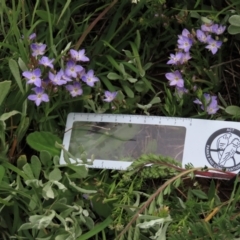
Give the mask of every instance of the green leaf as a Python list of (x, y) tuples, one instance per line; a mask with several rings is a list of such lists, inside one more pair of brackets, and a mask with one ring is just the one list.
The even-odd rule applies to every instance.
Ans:
[(216, 187), (215, 182), (212, 178), (211, 182), (208, 192), (208, 199), (211, 200), (215, 197), (216, 191)]
[(45, 186), (44, 186), (42, 190), (43, 192), (43, 197), (45, 197), (47, 199), (51, 198), (49, 199), (54, 199), (55, 196), (53, 190), (52, 191), (52, 186), (51, 182), (47, 182)]
[(129, 98), (134, 98), (134, 93), (126, 84), (122, 84), (122, 86), (125, 92)]
[(0, 165), (0, 186), (2, 181), (2, 180), (5, 174), (5, 168), (4, 167)]
[(53, 160), (54, 165), (59, 165), (59, 164), (60, 159), (59, 156), (55, 156), (54, 155)]
[(191, 190), (191, 191), (194, 195), (200, 199), (204, 199), (202, 200), (206, 199), (207, 201), (208, 197), (206, 194), (206, 193), (203, 192), (203, 191), (195, 189)]
[(52, 164), (52, 158), (51, 154), (47, 151), (46, 150), (42, 150), (41, 152), (40, 150), (40, 159), (44, 166), (51, 166)]
[(61, 180), (62, 176), (61, 172), (58, 168), (54, 168), (50, 173), (49, 176), (49, 180), (53, 181), (57, 181)]
[(11, 86), (11, 81), (9, 81), (5, 80), (7, 81), (0, 82), (0, 106), (1, 106), (9, 91)]
[(18, 230), (19, 231), (30, 229), (34, 228), (33, 227), (33, 224), (31, 223), (25, 223), (23, 224), (22, 224)]
[(201, 21), (205, 24), (211, 24), (212, 21), (206, 17), (201, 17)]
[(102, 231), (110, 225), (113, 221), (109, 216), (108, 218), (107, 218), (102, 222), (96, 225), (93, 229), (89, 231), (85, 234), (84, 234), (75, 240), (85, 240), (90, 239), (90, 238), (95, 236), (100, 232)]
[(26, 163), (23, 167), (23, 170), (26, 175), (31, 179), (35, 179), (34, 175), (33, 174), (32, 168), (31, 168), (30, 164)]
[(143, 67), (143, 68), (145, 71), (149, 69), (150, 68), (152, 68), (150, 67), (154, 64), (150, 62), (148, 63), (144, 66)]
[(22, 72), (23, 71), (27, 71), (28, 69), (26, 65), (20, 57), (18, 60), (18, 64)]
[(138, 52), (139, 51), (141, 43), (141, 36), (139, 30), (137, 30), (136, 33), (135, 44), (137, 48)]
[(34, 175), (36, 179), (40, 179), (39, 178), (41, 171), (41, 162), (37, 156), (33, 155), (31, 158), (31, 167)]
[(69, 9), (69, 6), (72, 1), (73, 0), (67, 0), (63, 8), (62, 7), (61, 15), (60, 13), (59, 17), (57, 21), (57, 25), (58, 24), (62, 16), (63, 16), (67, 9)]
[(135, 90), (138, 92), (143, 92), (144, 91), (146, 87), (145, 83), (141, 80), (139, 81), (138, 82), (134, 84)]
[(127, 80), (132, 83), (138, 82), (137, 81), (138, 79), (130, 77), (128, 77)]
[(121, 76), (113, 72), (110, 72), (107, 76), (108, 79), (113, 80), (120, 80), (123, 78)]
[(132, 53), (128, 50), (121, 50), (124, 51), (124, 52), (128, 58), (132, 59), (133, 57)]
[(52, 156), (59, 155), (60, 155), (60, 149), (57, 149), (55, 146), (55, 142), (62, 142), (60, 138), (59, 138), (55, 135), (49, 132), (43, 132), (45, 131), (40, 132), (36, 132), (38, 131), (32, 133), (27, 136), (27, 142), (31, 148), (32, 148), (37, 151), (42, 152), (40, 151), (45, 150), (49, 152)]
[(112, 56), (108, 55), (106, 56), (108, 60), (114, 68), (120, 72), (121, 72), (121, 70), (118, 64), (114, 59)]
[(0, 116), (0, 120), (4, 121), (13, 116), (17, 114), (22, 114), (20, 112), (13, 110), (13, 111), (6, 113), (5, 113)]
[(240, 27), (235, 26), (231, 25), (228, 27), (228, 33), (234, 35), (240, 33)]
[(9, 67), (14, 77), (14, 78), (16, 81), (19, 88), (22, 93), (23, 95), (24, 93), (24, 91), (22, 82), (22, 78), (21, 78), (18, 65), (16, 61), (12, 59), (10, 59), (9, 62)]
[(69, 178), (68, 174), (66, 172), (65, 175), (66, 175), (69, 182), (69, 184), (72, 188), (78, 192), (85, 194), (93, 194), (98, 192), (95, 190), (90, 190), (81, 188), (76, 185), (74, 181), (73, 183)]
[(182, 200), (178, 197), (177, 197), (182, 208), (185, 209), (186, 209), (186, 206)]
[(49, 22), (48, 16), (50, 16), (51, 20), (52, 23), (54, 18), (53, 14), (48, 13), (47, 11), (41, 10), (37, 10), (36, 13), (43, 21), (48, 22)]
[(140, 76), (143, 77), (145, 76), (145, 70), (142, 68), (141, 61), (137, 48), (136, 44), (135, 44), (132, 42), (130, 42), (130, 44), (132, 48), (133, 53), (135, 58), (137, 67), (139, 71)]
[(25, 164), (27, 163), (27, 159), (26, 155), (20, 155), (17, 160), (17, 167), (20, 169), (22, 169)]
[(240, 15), (234, 15), (229, 18), (229, 23), (234, 26), (239, 27), (240, 27)]
[[(67, 167), (73, 170), (77, 174), (77, 178), (86, 178), (88, 174), (88, 170), (86, 166), (84, 165), (74, 165), (71, 164), (67, 165)], [(71, 175), (68, 176), (71, 178), (73, 178), (73, 176)]]
[(156, 104), (161, 102), (160, 98), (158, 97), (154, 97), (150, 102), (149, 104)]
[(233, 106), (227, 106), (229, 107), (225, 108), (225, 112), (233, 116), (240, 116), (240, 107), (232, 105)]

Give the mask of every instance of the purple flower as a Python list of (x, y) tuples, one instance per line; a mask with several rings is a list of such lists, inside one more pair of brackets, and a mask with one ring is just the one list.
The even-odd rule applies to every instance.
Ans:
[(68, 77), (62, 69), (58, 72), (62, 73), (62, 79), (66, 81), (66, 82), (70, 82), (73, 81), (70, 77)]
[(195, 104), (202, 105), (202, 102), (198, 99), (197, 99), (193, 101)]
[(201, 42), (204, 43), (208, 42), (207, 41), (207, 36), (203, 31), (198, 29), (196, 32), (197, 39)]
[(83, 77), (82, 75), (82, 79), (88, 86), (93, 87), (95, 82), (99, 81), (99, 80), (95, 75), (94, 77), (94, 72), (93, 70), (89, 70)]
[(170, 86), (176, 86), (181, 88), (184, 87), (184, 81), (181, 74), (177, 69), (175, 72), (167, 73), (165, 74), (166, 78), (170, 81)]
[(205, 94), (207, 93), (203, 94), (204, 100), (204, 104), (198, 99), (195, 100), (194, 103), (201, 105), (201, 109), (205, 111), (210, 115), (215, 114), (219, 109), (217, 101), (217, 97), (215, 96), (210, 96), (210, 94)]
[(41, 71), (38, 67), (37, 69), (35, 69), (31, 71), (25, 71), (21, 74), (28, 80), (27, 83), (28, 84), (34, 83), (32, 84), (36, 85), (34, 86), (41, 87)]
[(75, 65), (77, 64), (73, 61), (71, 60), (67, 62), (67, 66), (65, 70), (65, 72), (66, 76), (76, 78), (78, 73), (82, 71), (83, 69), (83, 67), (79, 65)]
[(180, 61), (181, 64), (187, 63), (189, 59), (191, 59), (190, 53), (188, 52), (184, 53), (182, 53), (182, 57)]
[(191, 34), (190, 34), (189, 30), (185, 29), (184, 28), (181, 35), (179, 35), (179, 38), (181, 38), (181, 36), (189, 38)]
[(112, 102), (115, 98), (117, 96), (117, 92), (113, 92), (105, 91), (104, 96), (105, 94), (105, 99), (103, 99), (103, 101), (108, 102)]
[(56, 74), (54, 74), (51, 72), (50, 71), (48, 76), (50, 80), (53, 85), (62, 85), (66, 83), (66, 80), (63, 79), (63, 71), (61, 70)]
[(222, 41), (217, 41), (213, 39), (212, 39), (209, 35), (207, 41), (208, 44), (205, 48), (209, 49), (212, 53), (213, 55), (216, 54), (216, 53), (221, 46), (222, 45)]
[(35, 102), (35, 103), (38, 107), (42, 101), (45, 102), (49, 102), (49, 98), (47, 94), (45, 93), (44, 92), (43, 88), (39, 87), (35, 87), (37, 88), (33, 88), (33, 89), (35, 93), (36, 94), (32, 94), (28, 96), (28, 99)]
[(218, 25), (219, 24), (214, 24), (212, 27), (212, 32), (218, 35), (219, 35), (223, 34), (224, 30), (225, 32), (226, 26)]
[(210, 24), (205, 24), (201, 25), (201, 30), (205, 32), (212, 32), (212, 23)]
[[(36, 33), (33, 33), (28, 36), (28, 40), (30, 40), (30, 41), (36, 38)], [(22, 35), (22, 39), (24, 39), (24, 35)]]
[(174, 55), (175, 54), (170, 54), (170, 60), (166, 63), (168, 64), (177, 65), (182, 62), (181, 61), (181, 60), (183, 56), (183, 53), (182, 52), (178, 52)]
[(84, 76), (86, 73), (85, 69), (83, 68), (81, 72), (78, 73), (78, 75), (81, 79), (83, 75)]
[(34, 40), (36, 37), (36, 33), (33, 33), (29, 35), (28, 39), (30, 40)]
[(51, 67), (49, 68), (53, 69), (53, 64), (52, 64), (55, 59), (51, 59), (51, 61), (48, 57), (44, 56), (39, 60), (39, 64), (40, 64), (46, 67)]
[(72, 97), (74, 97), (82, 95), (83, 91), (81, 87), (80, 83), (76, 82), (74, 83), (72, 84), (74, 85), (67, 85), (66, 88), (70, 93)]
[(33, 43), (30, 45), (32, 52), (32, 56), (36, 56), (35, 57), (39, 55), (44, 55), (46, 48), (46, 44), (40, 43)]
[(76, 61), (80, 61), (85, 62), (89, 61), (89, 58), (85, 56), (85, 49), (84, 49), (77, 51), (73, 49), (70, 49), (70, 54), (72, 59)]
[(178, 40), (178, 47), (179, 49), (183, 49), (185, 52), (189, 52), (190, 49), (193, 43), (192, 39), (188, 38), (184, 36), (181, 36)]

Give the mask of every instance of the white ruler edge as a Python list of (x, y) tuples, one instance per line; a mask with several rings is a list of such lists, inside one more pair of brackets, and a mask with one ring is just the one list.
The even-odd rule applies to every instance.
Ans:
[[(223, 168), (218, 166), (218, 160), (210, 158), (208, 162), (205, 151), (207, 142), (212, 134), (216, 135), (215, 143), (219, 138), (215, 133), (220, 130), (220, 137), (231, 132), (232, 137), (228, 140), (231, 140), (239, 137), (239, 144), (240, 142), (240, 123), (227, 121), (208, 120), (185, 118), (154, 116), (133, 115), (117, 114), (105, 114), (83, 113), (70, 113), (67, 119), (66, 128), (63, 143), (64, 146), (68, 151), (71, 137), (73, 123), (77, 121), (88, 122), (102, 122), (144, 124), (186, 127), (186, 133), (183, 156), (182, 166), (188, 163), (192, 163), (194, 167), (202, 167), (207, 166), (221, 169)], [(88, 167), (106, 169), (114, 169), (125, 170), (132, 162), (125, 162), (110, 160), (103, 160), (95, 159), (93, 165)], [(240, 154), (235, 154), (236, 166), (227, 169), (232, 172), (237, 172), (240, 167)], [(61, 154), (60, 163), (64, 165), (63, 151)], [(228, 145), (230, 145), (230, 141)]]

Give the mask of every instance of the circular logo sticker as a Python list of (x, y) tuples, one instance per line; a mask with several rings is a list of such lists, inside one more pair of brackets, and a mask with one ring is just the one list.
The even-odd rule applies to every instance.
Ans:
[(221, 169), (225, 169), (228, 171), (235, 171), (239, 169), (240, 169), (240, 131), (232, 128), (225, 128), (217, 131), (212, 134), (209, 138), (206, 144), (205, 150), (205, 154), (208, 161), (211, 166), (215, 168)]

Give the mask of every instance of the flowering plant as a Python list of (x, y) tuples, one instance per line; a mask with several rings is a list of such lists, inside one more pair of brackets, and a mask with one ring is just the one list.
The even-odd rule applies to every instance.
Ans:
[[(201, 25), (201, 29), (197, 29), (196, 32), (192, 30), (192, 34), (188, 29), (183, 29), (182, 34), (178, 36), (177, 46), (177, 50), (175, 54), (171, 54), (167, 64), (174, 66), (174, 71), (165, 74), (165, 76), (169, 81), (169, 86), (175, 86), (175, 94), (178, 98), (182, 98), (184, 93), (185, 94), (191, 93), (199, 97), (193, 102), (200, 105), (202, 110), (206, 111), (209, 115), (215, 114), (219, 108), (216, 96), (211, 96), (207, 93), (202, 94), (201, 85), (195, 83), (205, 83), (209, 85), (209, 82), (201, 79), (203, 74), (199, 71), (196, 75), (196, 64), (192, 64), (189, 62), (200, 59), (192, 56), (191, 51), (198, 56), (200, 51), (204, 51), (204, 48), (209, 50), (213, 56), (216, 54), (222, 45), (223, 41), (219, 39), (219, 35), (223, 34), (226, 28), (226, 26), (215, 24), (211, 21), (210, 22)], [(215, 37), (212, 37), (214, 33)]]
[[(80, 63), (85, 63), (91, 60), (86, 56), (85, 49), (78, 50), (70, 49), (67, 55), (63, 55), (61, 63), (59, 68), (55, 59), (51, 59), (47, 56), (43, 55), (46, 53), (47, 45), (42, 43), (31, 43), (30, 46), (31, 52), (30, 63), (28, 64), (29, 68), (27, 71), (23, 71), (22, 76), (26, 79), (26, 83), (32, 86), (32, 89), (34, 93), (29, 95), (28, 99), (35, 102), (36, 106), (38, 106), (43, 102), (49, 102), (52, 97), (59, 91), (67, 91), (71, 97), (75, 97), (83, 95), (84, 91), (82, 86), (93, 88), (100, 80), (96, 77), (93, 70), (91, 69), (87, 71)], [(113, 92), (105, 91), (103, 101), (108, 102), (113, 102), (117, 95), (117, 92)], [(33, 40), (36, 38), (36, 34), (29, 35), (29, 40)]]

